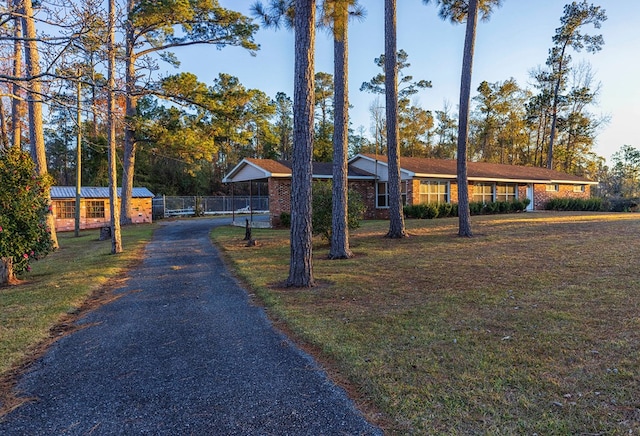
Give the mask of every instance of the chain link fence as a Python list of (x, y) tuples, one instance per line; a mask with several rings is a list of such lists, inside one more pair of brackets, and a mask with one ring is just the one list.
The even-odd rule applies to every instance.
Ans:
[(239, 213), (267, 214), (269, 211), (269, 205), (268, 196), (160, 196), (153, 198), (153, 220), (178, 216), (197, 216), (223, 214)]

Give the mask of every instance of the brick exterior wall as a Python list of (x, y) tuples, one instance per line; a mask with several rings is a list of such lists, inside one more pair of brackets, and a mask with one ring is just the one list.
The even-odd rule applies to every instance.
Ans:
[(269, 178), (268, 181), (269, 205), (270, 222), (271, 226), (276, 227), (280, 225), (280, 216), (282, 212), (290, 212), (291, 207), (290, 203), (291, 193), (291, 179)]
[[(268, 182), (270, 217), (270, 224), (276, 227), (280, 225), (280, 213), (285, 212), (290, 212), (291, 179), (270, 178)], [(388, 209), (376, 208), (376, 192), (375, 185), (371, 180), (349, 181), (349, 189), (354, 190), (360, 194), (366, 206), (365, 219), (388, 219)], [(559, 191), (546, 191), (546, 184), (534, 184), (534, 210), (543, 210), (546, 203), (554, 197), (590, 199), (590, 185), (585, 185), (585, 192), (573, 192), (574, 185), (559, 185)], [(407, 204), (418, 204), (420, 180), (412, 180), (407, 183)], [(450, 202), (457, 203), (458, 195), (458, 184), (454, 181), (450, 181)], [(527, 198), (527, 184), (518, 184), (518, 198)], [(473, 198), (473, 186), (471, 183), (468, 188), (470, 202)]]
[[(419, 202), (419, 189), (420, 181), (418, 180), (411, 180), (407, 182), (407, 204), (411, 205), (415, 204)], [(414, 197), (414, 193), (415, 191), (416, 195)]]
[(389, 219), (388, 209), (376, 208), (376, 193), (375, 184), (371, 181), (351, 181), (349, 184), (349, 189), (353, 190), (359, 193), (361, 196), (366, 208), (364, 216), (365, 219)]
[[(450, 184), (450, 202), (453, 203), (457, 203), (458, 199), (458, 187), (457, 182), (452, 181)], [(472, 189), (471, 189), (469, 194), (472, 195)]]
[[(110, 224), (110, 203), (109, 199), (81, 199), (80, 206), (80, 229), (88, 229), (99, 228)], [(134, 224), (147, 223), (152, 223), (152, 198), (132, 198), (132, 208), (133, 212), (132, 221)], [(86, 201), (104, 201), (104, 218), (87, 218), (86, 213)], [(75, 218), (56, 218), (55, 223), (56, 231), (73, 231), (75, 228)], [(60, 200), (52, 199), (52, 210), (55, 218), (58, 216), (57, 206), (59, 201), (70, 201), (71, 199)]]
[[(275, 227), (281, 225), (280, 216), (282, 212), (290, 213), (291, 205), (290, 201), (291, 193), (291, 179), (279, 178), (271, 178), (268, 180), (270, 224)], [(360, 194), (366, 207), (365, 214), (365, 219), (388, 219), (388, 209), (375, 209), (376, 197), (375, 185), (370, 181), (350, 181), (348, 184), (350, 190), (354, 190)]]
[(534, 187), (534, 210), (544, 210), (547, 202), (554, 198), (566, 198), (585, 199), (589, 199), (591, 195), (590, 189), (591, 185), (586, 185), (584, 192), (573, 192), (574, 185), (559, 185), (559, 191), (546, 191), (546, 184), (536, 184)]

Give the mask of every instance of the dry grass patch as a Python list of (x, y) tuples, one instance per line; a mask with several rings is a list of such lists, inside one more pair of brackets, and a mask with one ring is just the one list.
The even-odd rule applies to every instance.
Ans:
[(288, 231), (253, 229), (260, 247), (244, 248), (240, 229), (217, 229), (213, 235), (241, 276), (264, 301), (274, 317), (284, 321), (294, 334), (329, 358), (357, 389), (359, 397), (374, 404), (389, 420), (385, 424), (389, 433), (468, 434), (627, 434), (640, 431), (640, 221), (637, 214), (539, 213), (490, 217), (472, 217), (475, 238), (457, 238), (457, 219), (406, 222), (411, 237), (399, 241), (382, 238), (388, 227), (385, 222), (368, 222), (351, 236), (354, 259), (327, 261), (327, 247), (317, 240), (314, 263), (315, 275), (325, 285), (311, 289), (281, 289), (276, 286), (288, 275)]

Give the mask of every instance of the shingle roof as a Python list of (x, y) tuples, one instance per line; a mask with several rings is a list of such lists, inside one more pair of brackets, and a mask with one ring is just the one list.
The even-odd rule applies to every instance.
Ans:
[[(333, 162), (312, 162), (312, 174), (314, 178), (331, 178), (333, 175)], [(348, 177), (368, 177), (373, 178), (373, 174), (367, 172), (358, 168), (348, 166)], [(291, 175), (292, 161), (273, 161), (287, 168), (287, 175), (290, 176)]]
[[(51, 189), (51, 195), (52, 199), (75, 199), (76, 195), (76, 186), (53, 186)], [(81, 198), (109, 198), (109, 187), (81, 187)], [(132, 198), (147, 198), (154, 197), (154, 194), (144, 187), (133, 187)], [(121, 196), (121, 188), (118, 188), (118, 196)]]
[[(501, 181), (525, 183), (561, 183), (594, 184), (598, 183), (582, 177), (544, 168), (480, 162), (468, 162), (468, 180), (473, 181)], [(457, 162), (454, 160), (402, 157), (399, 162), (403, 171), (413, 173), (412, 177), (426, 178), (456, 179)], [(267, 159), (246, 158), (225, 177), (225, 182), (233, 181), (237, 174), (248, 164), (262, 171), (260, 177), (291, 177), (292, 162)], [(332, 178), (332, 162), (314, 162), (312, 170), (313, 178)], [(374, 178), (374, 175), (355, 165), (348, 165), (348, 178)], [(376, 156), (372, 154), (361, 154), (349, 161), (354, 163), (360, 158), (374, 160), (386, 164), (387, 160), (386, 156)], [(255, 180), (255, 174), (241, 180)]]
[(283, 165), (281, 162), (270, 159), (244, 158), (245, 160), (263, 169), (272, 174), (291, 174), (291, 167)]
[[(467, 169), (469, 179), (476, 179), (526, 181), (582, 183), (594, 183), (586, 178), (544, 168), (480, 162), (468, 162)], [(400, 157), (400, 168), (413, 172), (418, 176), (435, 176), (455, 178), (457, 164), (456, 160), (446, 160), (422, 158)], [(377, 156), (369, 154), (362, 155), (383, 162), (387, 161), (386, 156)]]
[[(226, 182), (256, 180), (260, 178), (273, 177), (291, 177), (292, 171), (292, 161), (279, 161), (268, 159), (245, 158), (228, 173), (222, 181)], [(312, 162), (312, 174), (314, 178), (331, 178), (333, 173), (333, 164), (330, 162)], [(371, 174), (361, 169), (349, 166), (348, 169), (348, 178), (374, 178), (373, 174)], [(247, 167), (254, 167), (259, 170), (259, 174), (249, 173), (240, 176)]]

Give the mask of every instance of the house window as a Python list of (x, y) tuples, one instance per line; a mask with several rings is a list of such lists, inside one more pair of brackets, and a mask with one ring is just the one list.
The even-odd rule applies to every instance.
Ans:
[[(389, 208), (389, 201), (388, 182), (378, 182), (376, 185), (376, 208)], [(406, 206), (407, 192), (407, 183), (402, 181), (400, 183), (402, 204)]]
[(514, 201), (517, 197), (517, 184), (496, 184), (496, 201), (502, 201), (500, 202), (509, 201)]
[(100, 200), (91, 200), (86, 202), (86, 214), (87, 218), (105, 218), (105, 210), (104, 201)]
[(557, 184), (547, 184), (546, 187), (546, 191), (557, 192), (559, 191), (559, 185)]
[(449, 203), (449, 182), (445, 181), (441, 181), (421, 180), (419, 190), (419, 204), (438, 203)]
[(473, 186), (473, 201), (476, 202), (488, 203), (494, 201), (494, 184), (490, 183), (478, 183)]
[(585, 192), (585, 185), (574, 185), (573, 188), (573, 192), (581, 193)]
[(69, 219), (75, 217), (75, 201), (55, 201), (56, 211), (56, 218), (61, 219)]

